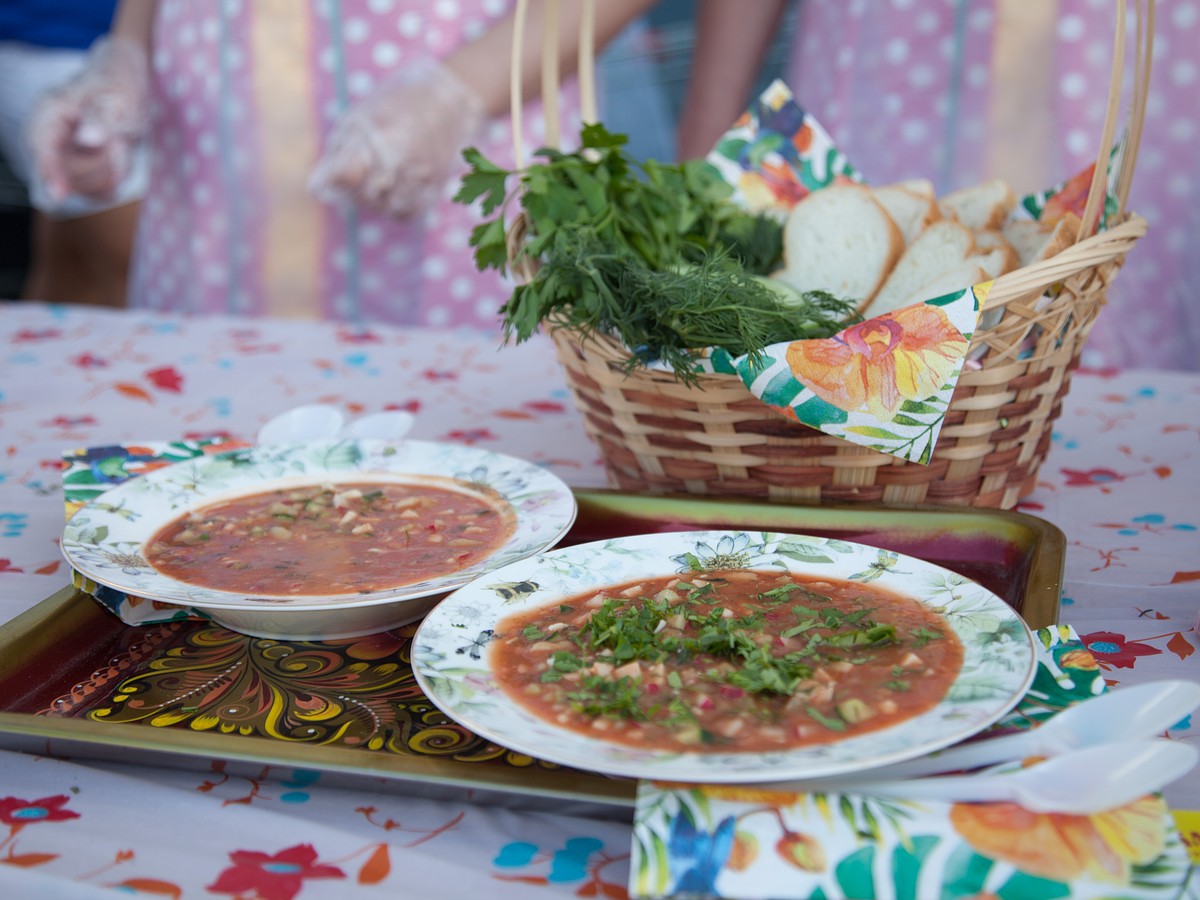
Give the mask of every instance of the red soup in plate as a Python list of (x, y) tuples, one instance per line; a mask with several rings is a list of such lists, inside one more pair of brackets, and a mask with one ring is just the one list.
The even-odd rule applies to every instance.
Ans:
[(181, 582), (253, 596), (348, 595), (389, 590), (448, 575), (468, 567), (494, 553), (514, 532), (515, 515), (506, 501), (471, 490), (425, 483), (358, 482), (288, 487), (248, 495), (193, 510), (160, 529), (144, 546), (145, 559), (158, 571)]
[(502, 620), (492, 647), (492, 670), (507, 694), (545, 720), (589, 736), (632, 746), (682, 752), (764, 752), (832, 742), (894, 725), (936, 706), (962, 668), (962, 644), (942, 617), (919, 601), (870, 584), (768, 571), (726, 570), (639, 580), (586, 593)]

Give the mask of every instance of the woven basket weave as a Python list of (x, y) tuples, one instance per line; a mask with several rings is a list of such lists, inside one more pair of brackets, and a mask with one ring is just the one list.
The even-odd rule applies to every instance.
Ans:
[[(1080, 235), (1089, 235), (1050, 259), (1004, 275), (994, 282), (968, 355), (973, 362), (961, 374), (929, 465), (910, 463), (818, 432), (768, 409), (733, 375), (702, 375), (696, 387), (681, 384), (670, 372), (626, 368), (627, 352), (619, 342), (603, 335), (584, 336), (564, 327), (550, 328), (557, 353), (588, 433), (600, 450), (612, 485), (622, 490), (649, 493), (721, 494), (805, 504), (860, 502), (887, 505), (968, 505), (1008, 509), (1032, 491), (1084, 343), (1127, 252), (1146, 231), (1145, 220), (1125, 211), (1145, 105), (1155, 0), (1132, 0), (1138, 19), (1134, 79), (1125, 150), (1115, 184), (1119, 207), (1105, 231), (1093, 234), (1104, 198), (1108, 156), (1114, 137), (1125, 53), (1124, 27), (1117, 27), (1108, 111)], [(1116, 22), (1126, 22), (1126, 0), (1116, 0)]]

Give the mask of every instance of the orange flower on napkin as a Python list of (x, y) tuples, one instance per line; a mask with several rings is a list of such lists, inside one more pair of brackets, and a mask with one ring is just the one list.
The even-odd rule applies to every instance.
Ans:
[(886, 421), (894, 417), (905, 400), (919, 401), (934, 396), (953, 373), (966, 351), (968, 341), (938, 306), (923, 304), (903, 308), (849, 327), (831, 338), (793, 342), (786, 350), (787, 361), (795, 376), (823, 400), (849, 412), (865, 408), (876, 418)]
[(1147, 796), (1119, 808), (1088, 816), (1032, 812), (1012, 803), (954, 804), (950, 815), (952, 824), (964, 839), (981, 855), (1008, 862), (1028, 873), (1063, 882), (1083, 877), (1115, 884), (1128, 884), (1132, 865), (1149, 863), (1165, 851), (1167, 806), (1158, 796)]

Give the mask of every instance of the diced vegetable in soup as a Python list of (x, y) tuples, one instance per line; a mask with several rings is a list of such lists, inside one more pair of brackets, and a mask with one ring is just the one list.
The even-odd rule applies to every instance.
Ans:
[(327, 484), (281, 489), (247, 496), (194, 510), (159, 530), (144, 547), (145, 558), (157, 570), (180, 581), (225, 591), (274, 596), (353, 594), (387, 590), (454, 573), (490, 556), (512, 534), (515, 516), (505, 500), (483, 497), (479, 492), (427, 485), (378, 482)]
[(962, 644), (940, 616), (917, 601), (869, 584), (752, 570), (723, 570), (622, 584), (509, 617), (500, 624), (492, 649), (493, 671), (506, 692), (542, 718), (595, 737), (640, 747), (689, 752), (760, 752), (831, 742), (898, 723), (938, 704), (962, 666)]

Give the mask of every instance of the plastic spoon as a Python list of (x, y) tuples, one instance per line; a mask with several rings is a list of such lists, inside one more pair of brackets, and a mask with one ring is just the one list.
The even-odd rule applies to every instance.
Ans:
[(1180, 721), (1200, 705), (1200, 683), (1180, 679), (1156, 681), (1114, 689), (1065, 709), (1032, 730), (961, 744), (934, 754), (872, 770), (864, 775), (870, 778), (906, 778), (971, 769), (1031, 756), (1054, 756), (1071, 750), (1113, 741), (1155, 737)]
[(358, 439), (400, 440), (411, 430), (415, 420), (414, 416), (406, 411), (393, 410), (372, 414), (358, 418), (342, 429), (342, 436)]
[(335, 437), (344, 425), (345, 417), (339, 408), (325, 404), (301, 405), (277, 415), (262, 426), (257, 435), (258, 445), (279, 444), (295, 444)]
[(967, 774), (903, 780), (878, 780), (801, 782), (770, 786), (774, 789), (853, 793), (890, 798), (955, 802), (1012, 801), (1031, 811), (1086, 815), (1121, 806), (1156, 791), (1190, 771), (1200, 757), (1200, 751), (1188, 744), (1160, 739), (1112, 742), (1070, 752), (1012, 772)]

